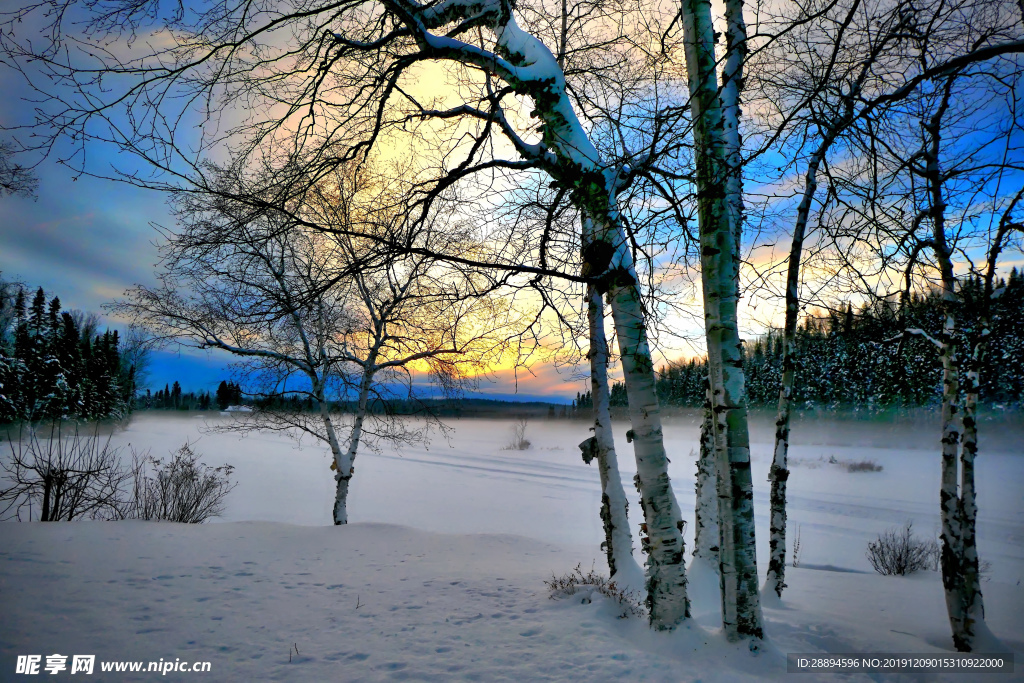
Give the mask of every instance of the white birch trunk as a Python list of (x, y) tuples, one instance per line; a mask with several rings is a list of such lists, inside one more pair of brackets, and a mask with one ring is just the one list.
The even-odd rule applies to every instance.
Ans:
[(601, 517), (605, 534), (604, 544), (610, 575), (620, 587), (640, 590), (643, 586), (643, 574), (633, 557), (633, 548), (628, 516), (628, 506), (618, 466), (611, 421), (609, 388), (607, 375), (608, 349), (604, 326), (604, 303), (601, 295), (594, 286), (588, 286), (587, 297), (590, 346), (588, 357), (590, 364), (594, 419), (594, 436), (580, 445), (585, 463), (589, 464), (595, 458), (598, 463), (602, 494)]
[(642, 545), (647, 554), (646, 571), (647, 602), (652, 626), (659, 629), (671, 629), (690, 616), (682, 531), (683, 523), (667, 471), (668, 458), (665, 451), (655, 384), (654, 368), (647, 340), (646, 325), (631, 256), (625, 245), (625, 235), (614, 211), (606, 209), (595, 221), (593, 213), (585, 212), (584, 231), (588, 247), (584, 255), (612, 251), (608, 266), (602, 268), (589, 260), (585, 261), (585, 272), (603, 273), (612, 310), (628, 399), (631, 428), (626, 438), (633, 443), (637, 467), (636, 479), (644, 518)]
[[(979, 341), (972, 355), (971, 366), (966, 374), (963, 419), (963, 432), (960, 455), (961, 475), (961, 525), (963, 550), (962, 559), (964, 616), (968, 631), (977, 640), (979, 626), (984, 626), (984, 608), (980, 583), (980, 565), (976, 541), (976, 522), (977, 514), (974, 467), (977, 450), (977, 412), (979, 385), (978, 369), (983, 352), (984, 341)], [(972, 650), (976, 650), (977, 642), (971, 642)]]
[(710, 396), (707, 396), (700, 432), (700, 449), (697, 463), (695, 517), (694, 548), (693, 556), (706, 561), (717, 570), (719, 559), (719, 550), (720, 536), (718, 526), (717, 475), (715, 464), (714, 423), (710, 402)]
[(334, 520), (336, 525), (347, 524), (347, 499), (349, 484), (354, 472), (354, 463), (361, 437), (363, 425), (368, 407), (368, 398), (374, 373), (375, 354), (371, 353), (366, 362), (360, 386), (357, 407), (350, 433), (348, 446), (340, 460), (336, 460), (337, 470), (335, 477), (337, 483), (334, 510)]
[(932, 243), (941, 276), (944, 323), (939, 341), (943, 375), (943, 391), (941, 415), (942, 464), (940, 494), (941, 538), (942, 543), (940, 564), (946, 603), (954, 644), (958, 651), (975, 651), (977, 634), (989, 635), (984, 619), (979, 579), (975, 532), (976, 511), (974, 477), (974, 460), (976, 452), (976, 427), (977, 373), (968, 379), (970, 414), (964, 416), (964, 440), (962, 449), (958, 419), (960, 395), (959, 376), (956, 360), (956, 318), (957, 292), (951, 252), (945, 233), (944, 200), (942, 194), (942, 177), (939, 161), (941, 121), (948, 107), (951, 83), (947, 83), (941, 104), (924, 127), (930, 138), (923, 152), (932, 223)]
[(957, 422), (959, 385), (954, 356), (956, 347), (953, 337), (955, 330), (955, 320), (952, 311), (948, 309), (940, 341), (941, 345), (940, 354), (943, 370), (943, 393), (941, 411), (941, 428), (942, 460), (940, 494), (941, 537), (942, 545), (940, 563), (948, 615), (950, 620), (954, 643), (958, 651), (970, 651), (971, 634), (967, 630), (962, 594), (962, 578), (961, 559), (963, 555), (963, 541), (958, 479), (959, 432)]
[[(333, 519), (335, 525), (347, 524), (347, 504), (348, 482), (351, 477), (352, 467), (347, 451), (342, 450), (329, 410), (328, 404), (321, 390), (317, 397), (321, 419), (324, 425), (334, 460), (331, 469), (335, 471), (336, 487), (336, 495), (333, 510)], [(348, 474), (342, 479), (342, 473)]]
[(702, 256), (702, 278), (710, 384), (715, 425), (716, 460), (718, 479), (720, 546), (720, 565), (723, 628), (729, 638), (764, 637), (757, 580), (755, 534), (746, 404), (741, 349), (737, 318), (742, 198), (738, 197), (740, 169), (729, 161), (738, 158), (738, 92), (741, 76), (742, 53), (745, 49), (745, 29), (742, 22), (742, 2), (727, 0), (728, 42), (731, 48), (723, 75), (726, 82), (721, 101), (718, 94), (712, 20), (709, 0), (682, 0), (682, 21), (693, 114)]

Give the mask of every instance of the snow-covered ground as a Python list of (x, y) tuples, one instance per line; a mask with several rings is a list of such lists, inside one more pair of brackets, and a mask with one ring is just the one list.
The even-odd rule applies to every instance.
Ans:
[[(143, 523), (1, 524), (0, 529), (0, 680), (32, 680), (14, 674), (17, 655), (95, 654), (98, 661), (210, 661), (210, 674), (168, 673), (166, 679), (335, 681), (398, 680), (720, 681), (824, 677), (786, 673), (785, 652), (949, 653), (951, 644), (938, 572), (886, 578), (871, 571), (865, 547), (880, 532), (912, 520), (918, 535), (938, 534), (938, 432), (932, 426), (807, 419), (795, 426), (790, 489), (790, 539), (800, 535), (799, 567), (789, 568), (783, 604), (764, 608), (769, 647), (756, 658), (720, 636), (716, 579), (705, 572), (690, 576), (695, 620), (673, 634), (653, 633), (637, 619), (622, 619), (609, 601), (551, 600), (542, 580), (580, 565), (603, 571), (597, 467), (584, 465), (576, 445), (589, 435), (585, 422), (533, 421), (526, 435), (534, 445), (527, 451), (502, 450), (511, 437), (511, 420), (456, 420), (450, 442), (358, 456), (349, 503), (351, 526), (338, 528), (329, 525), (333, 481), (326, 450), (308, 440), (299, 448), (283, 435), (202, 434), (203, 419), (141, 414), (114, 441), (163, 455), (189, 439), (208, 464), (234, 464), (238, 487), (230, 494), (224, 518), (202, 526)], [(1022, 659), (1024, 632), (1024, 427), (1005, 420), (983, 432), (978, 464), (979, 544), (982, 558), (992, 564), (983, 587), (989, 627)], [(665, 426), (676, 493), (692, 527), (697, 422), (682, 419)], [(771, 428), (765, 418), (755, 421), (753, 459), (762, 571), (767, 557), (767, 505)], [(616, 429), (624, 482), (633, 478), (632, 456), (622, 423)], [(880, 472), (848, 472), (837, 462), (868, 459), (883, 466)], [(974, 680), (978, 676), (917, 674), (882, 680)], [(147, 674), (101, 673), (98, 666), (92, 680), (143, 680)], [(632, 489), (631, 524), (641, 522)], [(992, 674), (983, 681), (1024, 677)]]

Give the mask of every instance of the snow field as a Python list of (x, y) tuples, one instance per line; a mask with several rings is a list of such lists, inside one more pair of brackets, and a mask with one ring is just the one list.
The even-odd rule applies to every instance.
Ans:
[[(201, 420), (141, 414), (114, 440), (163, 455), (189, 438), (208, 465), (233, 464), (238, 483), (222, 520), (200, 526), (138, 523), (0, 524), (0, 592), (6, 617), (0, 621), (0, 680), (9, 680), (17, 654), (97, 654), (97, 660), (210, 660), (213, 680), (565, 680), (733, 681), (784, 678), (784, 652), (931, 652), (951, 649), (938, 572), (886, 578), (873, 573), (864, 555), (866, 543), (887, 528), (912, 520), (920, 536), (937, 530), (938, 454), (934, 429), (895, 430), (863, 424), (854, 443), (848, 425), (822, 421), (794, 426), (789, 545), (801, 529), (800, 568), (787, 567), (788, 588), (781, 605), (764, 607), (770, 646), (756, 659), (719, 635), (717, 577), (705, 567), (690, 568), (694, 621), (673, 635), (653, 633), (637, 620), (618, 619), (614, 605), (598, 596), (588, 605), (574, 599), (551, 601), (542, 581), (577, 566), (603, 570), (597, 467), (584, 465), (575, 446), (589, 435), (585, 421), (532, 421), (526, 436), (535, 444), (527, 451), (501, 450), (511, 437), (511, 420), (458, 420), (450, 443), (358, 456), (350, 499), (350, 526), (337, 529), (329, 525), (333, 483), (326, 450), (306, 440), (301, 449), (283, 435), (200, 435)], [(1016, 653), (1024, 652), (1024, 486), (1024, 458), (1008, 437), (986, 452), (984, 425), (978, 468), (980, 553), (993, 565), (983, 589), (989, 626)], [(685, 517), (692, 526), (697, 423), (682, 421), (665, 426), (673, 481)], [(767, 479), (772, 434), (762, 421), (754, 423), (753, 463), (762, 573), (767, 556)], [(620, 423), (615, 429), (624, 483), (632, 482), (632, 453)], [(849, 473), (829, 460), (876, 460), (882, 472)], [(967, 680), (968, 676), (917, 676), (884, 680)], [(635, 491), (629, 490), (632, 527), (641, 523)], [(197, 674), (170, 674), (168, 680), (193, 680)], [(95, 680), (129, 680), (126, 674), (108, 674)]]

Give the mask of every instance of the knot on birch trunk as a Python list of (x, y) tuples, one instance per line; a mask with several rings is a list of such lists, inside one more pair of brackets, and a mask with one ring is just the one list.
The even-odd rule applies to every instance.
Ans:
[(586, 277), (593, 277), (604, 273), (608, 268), (614, 255), (614, 247), (607, 242), (601, 241), (593, 241), (583, 247), (582, 254), (583, 261), (582, 270), (582, 274)]
[(599, 450), (598, 444), (596, 436), (587, 439), (579, 444), (579, 447), (581, 451), (582, 458), (585, 464), (589, 465), (598, 454)]

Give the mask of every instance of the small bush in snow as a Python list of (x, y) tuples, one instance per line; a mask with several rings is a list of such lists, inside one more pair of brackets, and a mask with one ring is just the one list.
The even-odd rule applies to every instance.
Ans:
[(512, 440), (505, 446), (503, 450), (525, 450), (530, 448), (531, 442), (525, 438), (528, 422), (526, 418), (519, 418), (512, 428), (513, 433)]
[(918, 539), (913, 536), (912, 523), (908, 521), (902, 529), (890, 529), (880, 535), (876, 541), (868, 543), (867, 556), (873, 568), (879, 573), (885, 575), (904, 575), (924, 569), (937, 570), (940, 551), (937, 541)]
[(855, 473), (858, 472), (877, 472), (883, 470), (883, 466), (872, 460), (864, 459), (866, 460), (854, 461), (842, 461), (841, 463), (847, 472)]
[(643, 617), (647, 613), (642, 601), (633, 593), (619, 588), (615, 582), (597, 573), (593, 569), (586, 573), (582, 572), (580, 563), (573, 571), (558, 577), (553, 575), (551, 579), (544, 582), (549, 589), (551, 599), (562, 599), (581, 594), (583, 603), (590, 603), (593, 593), (598, 593), (617, 603), (624, 610), (619, 618), (626, 618), (630, 616)]
[(130, 516), (146, 520), (160, 520), (184, 523), (201, 523), (210, 517), (222, 515), (225, 497), (236, 486), (228, 481), (234, 467), (227, 465), (214, 468), (200, 462), (189, 444), (185, 443), (167, 462), (151, 457), (136, 462), (135, 488), (134, 493), (135, 509)]

